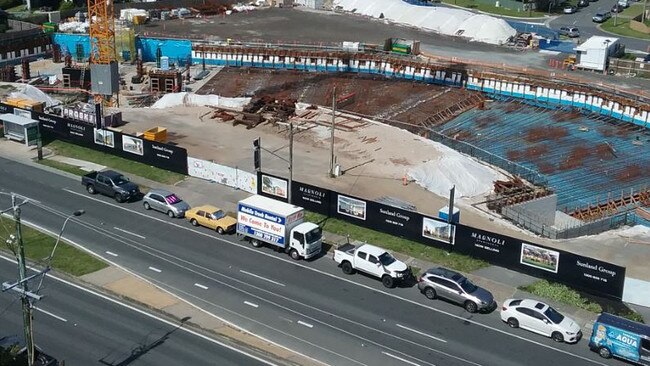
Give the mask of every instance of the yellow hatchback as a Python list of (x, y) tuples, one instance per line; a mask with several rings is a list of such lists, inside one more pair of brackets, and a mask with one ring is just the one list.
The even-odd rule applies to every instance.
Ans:
[(203, 226), (215, 230), (220, 234), (225, 234), (223, 233), (234, 231), (237, 222), (235, 218), (226, 215), (224, 211), (214, 206), (208, 205), (201, 206), (195, 207), (185, 212), (185, 216), (193, 226)]

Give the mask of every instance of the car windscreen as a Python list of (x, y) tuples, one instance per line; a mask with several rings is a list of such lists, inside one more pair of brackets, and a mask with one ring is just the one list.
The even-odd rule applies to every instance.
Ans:
[(114, 184), (119, 186), (125, 184), (129, 182), (128, 178), (125, 177), (121, 175), (120, 175), (113, 179)]
[(463, 290), (467, 293), (472, 293), (476, 291), (477, 287), (477, 286), (472, 283), (469, 279), (465, 278), (459, 283)]
[(171, 195), (165, 196), (165, 200), (167, 203), (172, 205), (175, 204), (182, 202), (182, 201), (179, 197), (174, 194), (169, 194)]
[(564, 318), (564, 316), (551, 307), (549, 307), (544, 313), (553, 323), (557, 324), (561, 323)]
[(396, 260), (390, 253), (386, 252), (379, 256), (379, 260), (383, 266), (387, 266), (395, 262)]
[(224, 212), (222, 210), (218, 210), (212, 213), (212, 217), (215, 219), (220, 219), (226, 216)]
[(322, 236), (322, 229), (318, 227), (306, 233), (306, 242), (308, 243), (312, 243), (318, 241)]

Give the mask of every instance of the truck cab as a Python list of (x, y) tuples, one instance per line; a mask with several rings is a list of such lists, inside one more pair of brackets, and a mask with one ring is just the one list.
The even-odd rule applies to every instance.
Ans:
[(360, 271), (378, 278), (382, 280), (382, 284), (388, 288), (393, 288), (399, 282), (406, 281), (413, 277), (411, 270), (406, 264), (393, 257), (390, 253), (383, 249), (373, 245), (365, 244), (358, 247), (351, 244), (345, 244), (335, 250), (334, 255), (334, 260), (341, 266), (342, 270), (345, 274), (352, 274), (356, 271)]
[(300, 257), (308, 259), (321, 252), (322, 244), (322, 229), (314, 223), (308, 222), (304, 222), (294, 227), (291, 231), (290, 247), (295, 250), (295, 253)]

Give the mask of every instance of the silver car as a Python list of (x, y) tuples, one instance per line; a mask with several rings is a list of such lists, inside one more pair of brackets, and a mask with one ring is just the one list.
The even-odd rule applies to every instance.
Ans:
[(185, 212), (191, 208), (188, 204), (172, 192), (160, 189), (152, 189), (143, 198), (143, 207), (148, 210), (152, 209), (158, 211), (166, 213), (170, 218), (179, 217), (185, 217)]
[(460, 273), (440, 267), (430, 269), (423, 273), (418, 280), (418, 288), (429, 299), (443, 298), (461, 305), (469, 312), (473, 313), (479, 311), (490, 311), (495, 309), (497, 305), (492, 294), (488, 291), (475, 285), (468, 279)]

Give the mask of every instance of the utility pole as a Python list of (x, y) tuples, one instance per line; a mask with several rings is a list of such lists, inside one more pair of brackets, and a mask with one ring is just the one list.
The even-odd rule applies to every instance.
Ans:
[(289, 136), (289, 169), (288, 190), (287, 195), (288, 203), (292, 203), (292, 190), (293, 168), (293, 138), (294, 140), (293, 124), (292, 120), (289, 120), (289, 130), (290, 128)]
[(21, 295), (22, 304), (24, 331), (27, 352), (28, 366), (32, 366), (34, 363), (34, 352), (32, 316), (32, 306), (31, 301), (28, 296), (28, 280), (26, 280), (26, 264), (24, 246), (22, 239), (21, 221), (20, 220), (21, 210), (20, 205), (16, 205), (16, 196), (12, 194), (12, 201), (13, 211), (16, 228), (16, 236), (15, 240), (18, 247), (18, 253), (19, 277), (22, 290), (22, 297)]
[(333, 89), (332, 102), (332, 114), (331, 137), (331, 144), (330, 151), (331, 149), (330, 166), (330, 176), (333, 177), (335, 176), (334, 144), (335, 132), (335, 125), (336, 103), (336, 85)]

